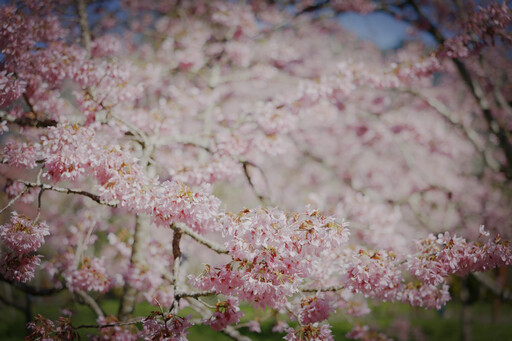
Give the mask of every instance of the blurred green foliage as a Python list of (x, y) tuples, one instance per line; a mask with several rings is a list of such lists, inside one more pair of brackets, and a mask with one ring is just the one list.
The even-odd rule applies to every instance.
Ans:
[[(352, 322), (357, 323), (367, 324), (395, 339), (400, 340), (400, 330), (407, 331), (402, 333), (406, 340), (460, 340), (460, 312), (463, 306), (457, 302), (450, 302), (443, 311), (427, 310), (420, 308), (414, 308), (407, 305), (386, 303), (372, 306), (372, 314), (365, 317), (356, 319), (340, 314), (335, 315), (330, 319), (335, 340), (347, 340), (344, 335), (351, 329)], [(501, 304), (497, 305), (487, 301), (478, 301), (471, 304), (473, 341), (481, 340), (490, 341), (512, 340), (512, 306)], [(74, 304), (69, 294), (63, 293), (54, 298), (33, 298), (32, 315), (40, 314), (51, 319), (55, 319), (59, 316), (61, 307), (70, 307), (73, 314), (72, 321), (74, 326), (95, 324), (95, 316), (88, 307)], [(24, 312), (0, 303), (0, 340), (4, 341), (17, 340), (22, 340), (26, 332)], [(255, 318), (261, 322), (262, 333), (251, 333), (246, 326), (240, 329), (241, 333), (249, 336), (254, 340), (282, 340), (283, 334), (273, 334), (271, 330), (276, 320), (276, 316), (272, 316), (262, 310), (255, 310), (249, 306), (244, 306), (245, 315), (240, 324)], [(189, 340), (232, 340), (225, 335), (212, 330), (206, 326), (194, 326), (189, 329)], [(118, 306), (118, 299), (105, 297), (100, 303), (107, 314), (116, 314)], [(146, 316), (155, 308), (146, 303), (136, 305), (135, 316)], [(81, 329), (80, 334), (83, 340), (88, 340), (87, 334), (95, 333), (94, 329)], [(188, 309), (183, 309), (181, 314), (185, 315), (194, 313)], [(285, 318), (279, 315), (278, 319)], [(57, 300), (60, 304), (56, 305)]]

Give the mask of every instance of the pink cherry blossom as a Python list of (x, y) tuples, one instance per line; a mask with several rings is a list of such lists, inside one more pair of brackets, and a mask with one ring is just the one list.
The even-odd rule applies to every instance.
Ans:
[(229, 325), (238, 323), (240, 319), (244, 314), (240, 309), (238, 305), (238, 301), (236, 298), (228, 297), (226, 301), (218, 302), (215, 307), (215, 312), (205, 323), (215, 330), (220, 330), (224, 328)]
[(0, 238), (5, 246), (18, 255), (26, 254), (38, 250), (44, 242), (46, 236), (50, 234), (48, 226), (43, 222), (35, 224), (27, 217), (18, 215), (16, 212), (12, 212), (11, 223), (0, 226)]
[(21, 254), (19, 255), (11, 253), (3, 253), (1, 257), (0, 273), (8, 280), (12, 281), (25, 283), (29, 281), (33, 278), (35, 274), (35, 270), (41, 263), (42, 255), (33, 255)]

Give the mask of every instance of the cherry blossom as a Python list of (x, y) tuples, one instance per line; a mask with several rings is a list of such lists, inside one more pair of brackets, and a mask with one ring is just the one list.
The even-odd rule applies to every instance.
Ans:
[[(508, 4), (494, 1), (482, 6), (423, 2), (335, 1), (119, 1), (120, 12), (103, 2), (8, 1), (0, 7), (0, 124), (4, 221), (0, 227), (2, 281), (21, 290), (68, 291), (76, 302), (86, 304), (97, 316), (97, 339), (185, 340), (193, 322), (232, 335), (261, 331), (267, 317), (276, 318), (273, 332), (286, 334), (286, 340), (333, 340), (328, 318), (339, 311), (354, 327), (348, 338), (388, 340), (386, 335), (358, 323), (361, 317), (371, 313), (370, 305), (385, 301), (440, 310), (451, 299), (449, 285), (459, 277), (512, 264), (509, 182), (512, 178), (511, 113), (509, 53), (511, 12)], [(381, 52), (373, 43), (362, 41), (340, 26), (337, 14), (350, 11), (366, 14), (379, 10), (407, 23), (410, 36), (394, 51)], [(38, 315), (29, 326), (31, 339), (76, 338), (79, 329), (65, 312), (54, 322)], [(100, 308), (105, 297), (119, 299), (119, 314), (105, 317)], [(265, 315), (240, 323), (246, 305), (267, 310)], [(148, 316), (134, 316), (136, 305), (144, 300), (156, 309)], [(429, 47), (418, 37), (427, 33), (438, 45)], [(193, 311), (192, 317), (182, 317), (184, 306)]]
[(218, 302), (215, 307), (215, 311), (211, 318), (205, 322), (209, 325), (213, 330), (220, 330), (224, 328), (229, 325), (238, 323), (240, 319), (244, 314), (238, 306), (238, 300), (235, 298), (228, 297), (226, 301)]
[(44, 242), (46, 236), (50, 234), (48, 226), (43, 222), (35, 224), (27, 217), (18, 215), (16, 212), (12, 212), (11, 223), (0, 226), (0, 238), (5, 246), (6, 246), (16, 254), (21, 255), (30, 253), (39, 249)]

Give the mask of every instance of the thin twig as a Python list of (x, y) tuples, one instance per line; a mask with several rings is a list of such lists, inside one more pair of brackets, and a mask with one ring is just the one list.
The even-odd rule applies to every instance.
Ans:
[(147, 317), (136, 317), (125, 321), (114, 323), (99, 325), (80, 325), (73, 328), (76, 329), (93, 328), (97, 329), (113, 327), (129, 325), (140, 323)]
[(117, 207), (117, 204), (108, 202), (101, 200), (100, 196), (83, 190), (66, 188), (58, 187), (42, 183), (41, 184), (20, 180), (15, 180), (23, 184), (29, 188), (40, 188), (44, 190), (49, 190), (61, 193), (68, 194), (73, 194), (85, 196), (91, 199), (99, 204), (111, 207)]
[[(251, 177), (248, 170), (248, 166), (251, 166), (256, 168), (261, 171), (263, 175), (264, 174), (261, 169), (258, 166), (251, 162), (247, 161), (241, 161), (246, 179), (247, 179), (250, 186), (254, 193), (257, 197), (261, 204), (265, 205), (266, 204), (270, 202), (270, 200), (266, 197), (259, 193), (258, 192), (255, 187)], [(268, 187), (268, 182), (267, 184), (267, 189)]]
[(22, 191), (11, 200), (5, 207), (0, 210), (0, 214), (2, 213), (11, 206), (19, 199), (24, 195), (28, 188), (29, 187), (25, 187)]

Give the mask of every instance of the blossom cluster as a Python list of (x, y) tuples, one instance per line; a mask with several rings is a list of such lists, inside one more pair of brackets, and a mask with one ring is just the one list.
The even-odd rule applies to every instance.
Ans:
[(77, 270), (71, 271), (67, 279), (69, 289), (72, 290), (95, 291), (103, 293), (107, 292), (111, 287), (111, 280), (104, 266), (102, 258), (91, 258), (85, 257), (79, 266)]
[(166, 314), (159, 312), (153, 312), (150, 316), (143, 320), (143, 334), (145, 340), (155, 340), (153, 341), (162, 340), (185, 341), (187, 340), (186, 336), (188, 333), (187, 329), (192, 325), (187, 319), (173, 314)]
[(484, 244), (473, 242), (468, 242), (463, 238), (446, 232), (442, 234), (435, 235), (431, 234), (425, 239), (418, 242), (417, 245), (419, 255), (415, 257), (411, 257), (407, 263), (408, 269), (415, 276), (423, 282), (427, 284), (437, 285), (444, 282), (444, 279), (450, 274), (466, 275), (470, 272), (481, 271), (485, 271), (495, 267), (507, 266), (512, 264), (512, 249), (508, 241), (504, 241), (498, 236), (491, 238)]
[(72, 125), (61, 124), (56, 127), (50, 128), (48, 134), (42, 138), (41, 156), (45, 159), (46, 171), (44, 175), (54, 182), (64, 179), (74, 180), (81, 176), (88, 175), (93, 175), (100, 185), (100, 195), (103, 200), (112, 202), (138, 213), (146, 213), (152, 215), (156, 221), (163, 225), (168, 225), (172, 222), (182, 222), (187, 224), (198, 231), (216, 228), (217, 211), (220, 203), (218, 199), (204, 192), (194, 192), (183, 184), (176, 181), (168, 181), (160, 182), (147, 176), (134, 158), (117, 146), (111, 146), (97, 142), (97, 136), (91, 128)]
[(228, 239), (226, 246), (232, 261), (221, 267), (208, 267), (200, 277), (192, 278), (193, 284), (202, 289), (213, 289), (226, 295), (232, 295), (251, 302), (259, 306), (283, 307), (287, 297), (297, 292), (303, 278), (307, 278), (322, 256), (340, 247), (349, 238), (345, 225), (339, 225), (332, 217), (324, 217), (317, 211), (309, 211), (305, 213), (287, 215), (276, 209), (259, 208), (254, 210), (245, 209), (234, 217), (227, 219), (224, 233)]
[(327, 324), (321, 324), (315, 323), (302, 326), (297, 330), (292, 329), (294, 328), (289, 328), (286, 335), (284, 337), (285, 340), (290, 341), (311, 340), (312, 341), (333, 341), (334, 338), (331, 332), (331, 327)]
[(238, 305), (238, 299), (232, 297), (228, 297), (226, 301), (218, 302), (215, 307), (215, 312), (205, 323), (215, 330), (220, 330), (224, 328), (229, 325), (238, 323), (240, 319), (244, 314), (240, 309)]
[(0, 272), (9, 280), (20, 282), (26, 282), (32, 279), (34, 275), (35, 268), (40, 265), (41, 259), (41, 255), (35, 255), (34, 252), (40, 248), (45, 241), (45, 237), (50, 234), (48, 225), (44, 222), (36, 223), (32, 222), (28, 217), (20, 215), (13, 211), (10, 223), (0, 226), (0, 239), (9, 251), (2, 253), (2, 264), (0, 267)]

